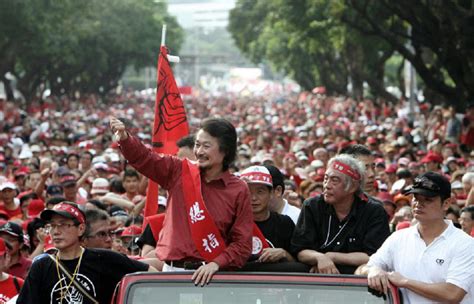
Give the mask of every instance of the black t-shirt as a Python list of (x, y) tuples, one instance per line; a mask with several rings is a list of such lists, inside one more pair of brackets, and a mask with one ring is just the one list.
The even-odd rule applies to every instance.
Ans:
[[(340, 252), (344, 253), (357, 252), (364, 252), (369, 255), (374, 254), (390, 234), (387, 214), (381, 205), (371, 199), (366, 200), (356, 197), (349, 215), (341, 221), (338, 219), (333, 206), (326, 203), (322, 195), (305, 201), (291, 241), (291, 252), (296, 256), (301, 250), (310, 249), (323, 253), (330, 252)], [(342, 273), (353, 273), (357, 267), (353, 266), (341, 267), (340, 265), (336, 265)]]
[[(116, 285), (122, 278), (126, 274), (141, 271), (147, 271), (149, 266), (141, 262), (129, 259), (124, 255), (109, 250), (99, 249), (85, 249), (76, 279), (99, 303), (110, 303), (111, 298)], [(58, 275), (56, 264), (48, 255), (44, 254), (35, 259), (29, 272), (19, 296), (17, 303), (60, 303), (61, 285), (64, 291), (71, 281), (59, 270), (61, 278), (61, 283), (58, 279)], [(92, 302), (75, 288), (73, 283), (62, 302), (63, 303), (87, 304)], [(69, 271), (72, 276), (79, 260), (79, 258), (72, 260), (60, 260)]]
[(141, 235), (136, 242), (140, 248), (143, 248), (143, 245), (149, 245), (155, 247), (156, 247), (157, 242), (158, 241), (154, 239), (153, 233), (149, 224), (147, 224), (145, 229)]
[(294, 223), (289, 216), (271, 212), (269, 217), (266, 221), (255, 222), (263, 234), (271, 248), (282, 248), (289, 252), (290, 252), (290, 243), (293, 232), (295, 227)]

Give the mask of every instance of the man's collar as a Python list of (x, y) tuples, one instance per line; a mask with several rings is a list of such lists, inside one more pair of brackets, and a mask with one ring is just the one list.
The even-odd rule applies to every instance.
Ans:
[(229, 171), (230, 170), (226, 170), (220, 175), (216, 178), (208, 182), (205, 179), (205, 177), (203, 173), (201, 171), (201, 178), (205, 180), (203, 181), (206, 181), (206, 183), (210, 183), (218, 181), (222, 181), (226, 187), (227, 187), (230, 182), (232, 175)]
[[(362, 205), (366, 203), (366, 201), (360, 198), (359, 195), (354, 195), (354, 200), (351, 206), (351, 209), (349, 213), (346, 218), (348, 220), (353, 217), (356, 218), (356, 217), (358, 213), (358, 209), (361, 208)], [(336, 216), (336, 212), (333, 206), (334, 205), (327, 204), (326, 202), (326, 210), (328, 214)]]

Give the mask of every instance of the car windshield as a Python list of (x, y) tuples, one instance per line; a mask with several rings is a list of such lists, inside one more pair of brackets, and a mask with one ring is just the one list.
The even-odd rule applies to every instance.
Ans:
[(172, 283), (160, 283), (142, 283), (132, 285), (127, 298), (127, 303), (154, 304), (164, 303), (191, 304), (221, 304), (225, 303), (232, 304), (292, 304), (335, 303), (386, 303), (383, 298), (374, 296), (368, 292), (367, 287), (361, 286), (338, 286), (316, 285), (270, 284), (250, 283), (214, 283), (203, 288), (197, 287), (193, 285)]

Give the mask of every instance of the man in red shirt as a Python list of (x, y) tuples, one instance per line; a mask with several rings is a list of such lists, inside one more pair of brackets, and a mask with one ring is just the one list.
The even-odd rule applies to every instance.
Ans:
[[(248, 186), (244, 182), (229, 172), (229, 167), (236, 157), (237, 136), (234, 126), (224, 119), (208, 119), (203, 122), (201, 128), (196, 135), (194, 151), (197, 160), (199, 184), (197, 188), (185, 186), (189, 181), (185, 178), (188, 166), (195, 166), (187, 160), (151, 152), (135, 138), (128, 134), (123, 123), (115, 118), (111, 118), (110, 125), (119, 142), (123, 155), (139, 172), (152, 179), (169, 192), (166, 216), (157, 245), (157, 258), (165, 262), (164, 270), (192, 266), (197, 269), (193, 276), (194, 284), (205, 285), (220, 268), (241, 268), (251, 255), (252, 243), (253, 219)], [(195, 223), (205, 219), (208, 224), (210, 218), (215, 227), (206, 226), (205, 231), (211, 230), (217, 233), (208, 233), (209, 239), (202, 239), (201, 245), (194, 236), (200, 231), (191, 229)], [(191, 191), (201, 193), (205, 208), (192, 208), (187, 211), (188, 198)], [(221, 235), (226, 247), (215, 259), (205, 261), (203, 247), (208, 253), (222, 244), (216, 241)], [(202, 216), (207, 210), (209, 217)], [(196, 179), (196, 175), (192, 175), (192, 182)]]
[(31, 260), (26, 258), (22, 256), (20, 250), (24, 240), (23, 232), (21, 227), (17, 224), (13, 222), (8, 222), (0, 227), (0, 238), (9, 243), (12, 248), (9, 252), (10, 257), (10, 261), (9, 266), (7, 272), (13, 275), (24, 279), (26, 276), (31, 265)]
[(10, 257), (7, 250), (12, 248), (7, 248), (8, 244), (4, 240), (0, 238), (0, 304), (4, 304), (18, 294), (23, 284), (23, 280), (15, 277), (5, 272), (8, 268), (9, 263), (10, 261)]

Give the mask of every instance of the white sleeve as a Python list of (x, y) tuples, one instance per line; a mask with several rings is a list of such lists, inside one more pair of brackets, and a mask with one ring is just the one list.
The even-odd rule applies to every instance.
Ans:
[(474, 239), (470, 239), (470, 242), (466, 242), (460, 243), (460, 246), (454, 251), (455, 255), (451, 261), (448, 270), (446, 282), (453, 284), (459, 287), (468, 292), (474, 282)]
[(398, 237), (396, 236), (400, 233), (395, 232), (387, 238), (380, 248), (377, 251), (377, 252), (370, 256), (369, 260), (367, 264), (369, 266), (376, 266), (381, 268), (386, 271), (391, 271), (394, 269), (393, 262), (394, 259), (393, 254), (396, 249), (395, 246), (397, 246), (398, 240), (397, 242)]

